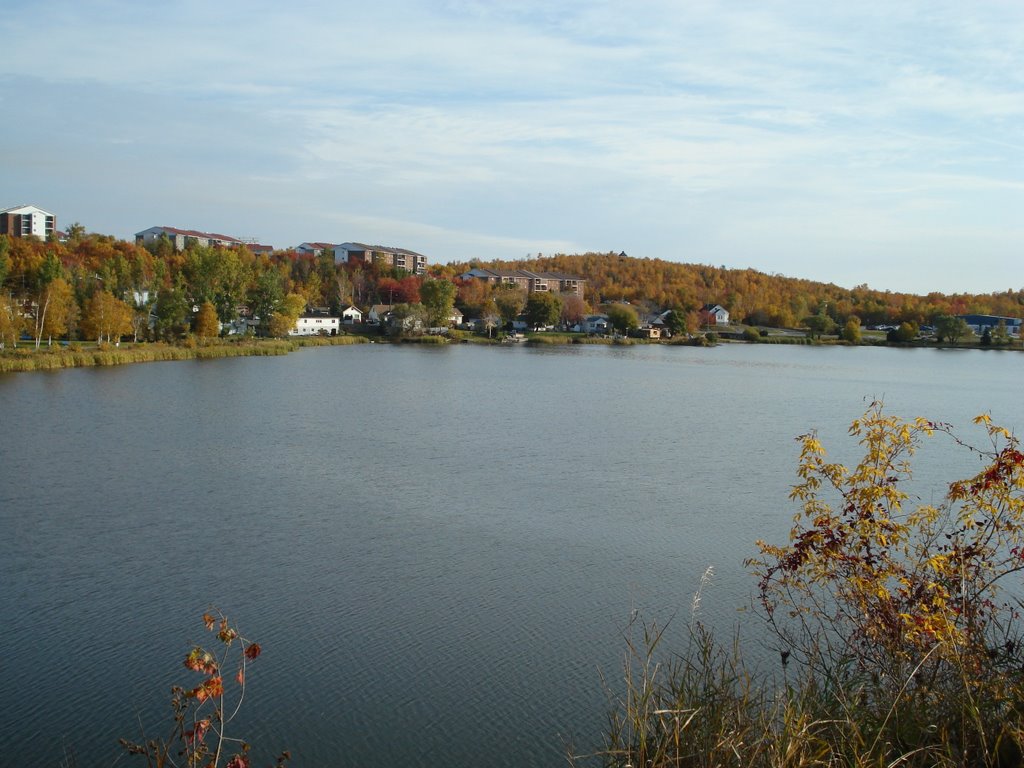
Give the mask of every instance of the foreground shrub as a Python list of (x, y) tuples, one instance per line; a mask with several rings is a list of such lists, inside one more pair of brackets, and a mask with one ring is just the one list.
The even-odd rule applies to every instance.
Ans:
[[(645, 625), (640, 642), (629, 641), (625, 693), (614, 700), (600, 763), (617, 766), (928, 766), (1020, 766), (1024, 736), (1024, 653), (1020, 629), (1020, 573), (1024, 568), (1024, 455), (1015, 436), (983, 415), (977, 419), (989, 439), (985, 449), (969, 447), (946, 425), (919, 419), (909, 422), (887, 415), (876, 403), (850, 429), (865, 451), (853, 469), (826, 461), (824, 448), (813, 433), (802, 436), (797, 483), (791, 497), (801, 505), (787, 546), (759, 542), (760, 556), (748, 562), (757, 578), (760, 613), (776, 642), (778, 669), (756, 672), (745, 665), (738, 642), (724, 647), (698, 623), (691, 628), (689, 645), (677, 656), (659, 649), (663, 632)], [(943, 435), (985, 464), (974, 476), (950, 483), (941, 504), (913, 504), (905, 487), (912, 474), (910, 460), (926, 438)]]
[[(169, 737), (150, 739), (140, 743), (121, 738), (120, 743), (127, 754), (144, 758), (147, 766), (179, 766), (214, 768), (250, 768), (249, 745), (227, 731), (240, 710), (245, 695), (247, 667), (261, 654), (261, 646), (242, 637), (228, 619), (219, 613), (204, 613), (203, 621), (208, 631), (214, 632), (220, 647), (210, 651), (200, 646), (194, 646), (184, 659), (184, 667), (199, 675), (198, 685), (190, 687), (172, 687), (173, 723)], [(283, 766), (290, 757), (285, 751), (277, 759), (277, 766)]]

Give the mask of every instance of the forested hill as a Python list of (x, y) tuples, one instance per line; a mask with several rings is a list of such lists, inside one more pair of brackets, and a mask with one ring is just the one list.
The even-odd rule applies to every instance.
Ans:
[(454, 265), (456, 274), (470, 266), (570, 273), (587, 279), (586, 299), (593, 307), (603, 302), (623, 300), (655, 309), (673, 308), (691, 311), (706, 303), (717, 303), (728, 309), (734, 319), (752, 324), (793, 327), (804, 318), (823, 310), (838, 321), (855, 314), (865, 324), (904, 321), (926, 323), (939, 314), (979, 313), (1018, 317), (1024, 314), (1024, 289), (984, 295), (930, 293), (926, 296), (875, 290), (862, 285), (851, 289), (802, 279), (767, 274), (751, 269), (731, 269), (634, 257), (612, 253), (587, 253), (572, 255), (563, 254), (520, 261), (475, 262), (471, 265)]

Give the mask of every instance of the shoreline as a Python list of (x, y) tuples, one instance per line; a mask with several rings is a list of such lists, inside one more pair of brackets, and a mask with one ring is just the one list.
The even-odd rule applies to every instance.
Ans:
[[(500, 345), (501, 338), (451, 337), (432, 336), (371, 339), (360, 334), (333, 337), (308, 337), (292, 339), (250, 339), (234, 341), (191, 341), (176, 345), (159, 342), (128, 343), (118, 347), (107, 344), (85, 348), (79, 343), (36, 350), (32, 344), (17, 349), (0, 351), (0, 374), (111, 366), (152, 362), (258, 356), (283, 356), (304, 347), (329, 346), (343, 346), (366, 343), (447, 345), (452, 344)], [(851, 344), (838, 340), (826, 340), (803, 338), (767, 338), (762, 341), (745, 341), (724, 339), (708, 344), (701, 338), (673, 341), (649, 341), (641, 339), (538, 334), (523, 339), (521, 343), (536, 346), (586, 345), (635, 346), (656, 344), (666, 346), (713, 346), (717, 344), (737, 344), (803, 346), (883, 346), (901, 349), (987, 350), (1020, 352), (1022, 348), (1015, 346), (954, 345), (931, 343), (873, 343)]]

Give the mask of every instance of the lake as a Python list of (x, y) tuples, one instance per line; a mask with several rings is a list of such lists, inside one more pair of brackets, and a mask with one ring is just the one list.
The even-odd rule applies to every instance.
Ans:
[[(895, 414), (950, 422), (972, 440), (982, 438), (969, 419), (983, 411), (1020, 432), (1023, 355), (1000, 351), (724, 345), (717, 347), (432, 347), (377, 345), (304, 349), (287, 357), (178, 362), (0, 376), (0, 651), (0, 764), (106, 766), (120, 756), (116, 738), (160, 731), (169, 723), (169, 686), (195, 684), (180, 662), (192, 643), (208, 641), (199, 616), (215, 604), (265, 649), (249, 672), (246, 701), (235, 731), (253, 744), (257, 765), (286, 748), (301, 766), (551, 766), (563, 764), (568, 742), (580, 753), (597, 748), (608, 702), (601, 675), (616, 693), (630, 616), (672, 621), (668, 640), (681, 638), (702, 573), (714, 569), (698, 618), (728, 631), (737, 625), (760, 653), (748, 606), (753, 582), (742, 565), (758, 538), (784, 543), (796, 507), (788, 500), (799, 446), (792, 438), (815, 428), (833, 457), (852, 463), (858, 456), (846, 428), (877, 397)], [(975, 472), (978, 464), (938, 437), (927, 444), (913, 488), (928, 502), (941, 498), (943, 482)]]

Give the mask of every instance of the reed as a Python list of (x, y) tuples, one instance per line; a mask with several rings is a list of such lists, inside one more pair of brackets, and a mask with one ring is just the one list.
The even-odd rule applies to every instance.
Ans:
[(287, 354), (298, 347), (294, 342), (283, 340), (251, 340), (236, 342), (202, 342), (198, 340), (188, 345), (171, 345), (163, 343), (142, 344), (120, 347), (104, 344), (88, 350), (76, 345), (65, 348), (36, 351), (32, 349), (7, 350), (0, 354), (0, 372), (24, 372), (86, 367), (112, 366), (136, 363), (175, 360), (204, 359), (245, 356), (274, 356)]

